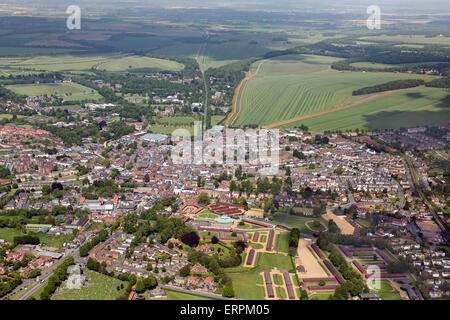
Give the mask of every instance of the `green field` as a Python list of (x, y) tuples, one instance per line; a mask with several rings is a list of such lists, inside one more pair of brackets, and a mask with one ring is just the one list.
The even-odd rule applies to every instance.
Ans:
[(28, 70), (53, 71), (61, 71), (88, 70), (102, 63), (104, 63), (112, 59), (115, 59), (119, 56), (87, 56), (79, 55), (81, 56), (69, 55), (57, 55), (53, 56), (37, 56), (30, 58), (4, 58), (0, 59), (0, 66), (14, 68), (18, 70), (24, 69)]
[[(39, 237), (42, 246), (46, 246), (62, 248), (63, 244), (74, 237), (71, 235), (63, 235), (59, 236), (47, 234), (36, 234), (37, 237)], [(16, 229), (8, 228), (0, 228), (0, 239), (4, 239), (8, 242), (13, 242), (15, 236), (19, 236), (24, 234), (22, 232)]]
[(90, 55), (57, 55), (53, 56), (38, 56), (30, 58), (26, 57), (4, 58), (0, 58), (0, 67), (9, 69), (8, 73), (28, 73), (33, 70), (46, 71), (88, 71), (92, 69), (104, 70), (113, 72), (128, 71), (156, 71), (160, 70), (175, 71), (181, 71), (185, 66), (172, 60), (159, 59), (142, 56), (106, 55), (102, 56)]
[(259, 263), (260, 266), (267, 266), (284, 270), (293, 270), (293, 266), (291, 257), (279, 254), (262, 253), (261, 256)]
[(400, 294), (395, 290), (387, 280), (381, 280), (380, 283), (380, 289), (378, 290), (373, 290), (384, 300), (400, 300), (401, 298)]
[(177, 71), (181, 71), (185, 66), (175, 61), (166, 60), (142, 56), (130, 56), (121, 58), (112, 60), (107, 62), (99, 64), (96, 68), (100, 70), (110, 71), (114, 72), (127, 71), (151, 71), (158, 70)]
[[(86, 284), (79, 289), (68, 289), (63, 283), (52, 296), (52, 300), (115, 300), (126, 292), (127, 283), (111, 277), (85, 269), (84, 274), (86, 277)], [(122, 284), (124, 285), (124, 289), (117, 290), (117, 287)]]
[(284, 213), (277, 213), (273, 215), (273, 222), (282, 225), (286, 226), (290, 228), (299, 228), (302, 233), (311, 234), (315, 231), (320, 231), (315, 229), (311, 230), (306, 224), (308, 224), (312, 229), (314, 221), (318, 221), (325, 225), (327, 223), (321, 218), (309, 217), (305, 217), (293, 215), (287, 215)]
[[(162, 124), (175, 125), (193, 125), (196, 120), (192, 117), (176, 116), (178, 117), (166, 117), (158, 119), (158, 122)], [(200, 121), (202, 120), (198, 120), (196, 121)]]
[(394, 93), (391, 95), (363, 103), (346, 109), (291, 123), (285, 127), (302, 125), (305, 124), (312, 132), (319, 132), (327, 130), (343, 130), (359, 128), (362, 129), (385, 129), (407, 127), (423, 125), (441, 125), (448, 124), (450, 117), (450, 100), (445, 98), (450, 95), (445, 90), (433, 88), (423, 88)]
[(11, 90), (18, 94), (30, 96), (56, 95), (64, 98), (65, 100), (72, 101), (87, 99), (94, 99), (98, 100), (102, 98), (95, 90), (81, 85), (76, 83), (44, 83), (40, 84), (30, 84), (10, 85), (5, 87)]
[(289, 247), (289, 232), (282, 232), (275, 240), (275, 245), (277, 242), (277, 238), (278, 240), (278, 246), (275, 247), (275, 250), (280, 252), (287, 253), (288, 253)]
[(167, 125), (152, 125), (148, 127), (148, 131), (158, 134), (172, 135), (173, 132), (178, 129), (183, 129), (188, 130), (188, 131), (192, 136), (194, 133), (194, 127), (192, 126), (185, 126)]
[(264, 299), (265, 295), (264, 287), (255, 285), (258, 283), (261, 283), (259, 273), (264, 270), (269, 270), (271, 267), (261, 266), (256, 267), (248, 270), (248, 268), (243, 272), (227, 273), (232, 280), (233, 288), (237, 297), (248, 300), (260, 300)]
[(284, 281), (283, 283), (283, 277), (279, 274), (273, 274), (273, 280), (275, 285), (283, 285)]
[[(290, 55), (267, 60), (259, 61), (252, 65), (251, 71), (257, 75), (245, 82), (240, 91), (237, 103), (237, 109), (241, 111), (232, 121), (232, 125), (239, 126), (254, 124), (263, 126), (298, 117), (324, 111), (347, 104), (363, 97), (351, 97), (352, 91), (361, 88), (401, 79), (433, 79), (433, 77), (413, 74), (357, 72), (339, 72), (331, 69), (330, 63), (339, 59), (329, 57), (296, 55)], [(296, 122), (284, 126), (289, 127), (295, 126)], [(321, 115), (318, 119), (322, 119)]]

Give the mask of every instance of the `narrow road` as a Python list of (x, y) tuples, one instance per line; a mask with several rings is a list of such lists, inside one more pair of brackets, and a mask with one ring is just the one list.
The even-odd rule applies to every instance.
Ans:
[(204, 43), (200, 46), (199, 51), (197, 56), (197, 60), (204, 83), (205, 96), (204, 109), (203, 133), (203, 136), (206, 132), (207, 128), (207, 124), (208, 100), (208, 85), (207, 80), (205, 77), (205, 71), (203, 66), (203, 62), (206, 50), (207, 44), (207, 42), (209, 38), (209, 34), (206, 34), (205, 43)]
[(427, 199), (422, 192), (422, 190), (419, 181), (419, 177), (413, 162), (409, 156), (405, 154), (405, 159), (410, 169), (411, 176), (417, 192), (422, 199), (425, 204), (434, 218), (437, 224), (441, 230), (445, 240), (448, 240), (450, 237), (447, 227), (435, 211), (434, 208)]

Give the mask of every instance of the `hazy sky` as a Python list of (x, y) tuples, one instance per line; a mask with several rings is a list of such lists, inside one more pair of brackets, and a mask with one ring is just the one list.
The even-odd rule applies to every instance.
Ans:
[(128, 6), (132, 7), (136, 6), (159, 7), (175, 7), (179, 6), (188, 7), (207, 7), (238, 8), (249, 8), (274, 10), (310, 8), (315, 9), (330, 10), (338, 8), (355, 9), (372, 5), (377, 5), (388, 11), (394, 11), (398, 13), (405, 11), (417, 10), (417, 13), (425, 12), (450, 12), (450, 0), (1, 0), (1, 4), (11, 4), (19, 6), (25, 4), (34, 7), (34, 6), (57, 7), (72, 5), (89, 6), (96, 6), (100, 7), (106, 4), (110, 7), (116, 5), (120, 7)]

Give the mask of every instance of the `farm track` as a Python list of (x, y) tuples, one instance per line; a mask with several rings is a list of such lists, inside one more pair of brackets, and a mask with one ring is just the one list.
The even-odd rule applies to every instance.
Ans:
[(232, 111), (228, 116), (225, 122), (225, 127), (228, 127), (231, 120), (234, 118), (234, 119), (231, 124), (235, 123), (234, 122), (239, 116), (241, 109), (237, 110), (237, 104), (240, 91), (242, 87), (245, 83), (256, 75), (265, 61), (263, 61), (258, 65), (257, 69), (254, 74), (249, 70), (246, 74), (245, 78), (241, 81), (237, 87), (236, 87), (233, 99), (232, 107)]
[(424, 86), (420, 86), (418, 87), (410, 88), (394, 90), (383, 93), (378, 93), (373, 95), (357, 101), (353, 103), (341, 106), (324, 111), (319, 112), (290, 119), (268, 125), (263, 127), (265, 129), (272, 129), (284, 125), (295, 122), (312, 118), (316, 117), (330, 113), (347, 109), (370, 101), (374, 101), (387, 96), (400, 92), (408, 91), (414, 89), (424, 88)]

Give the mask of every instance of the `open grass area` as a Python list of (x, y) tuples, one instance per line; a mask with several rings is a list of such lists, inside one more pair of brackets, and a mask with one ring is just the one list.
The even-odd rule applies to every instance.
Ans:
[(291, 257), (279, 254), (263, 253), (262, 253), (260, 258), (259, 265), (269, 266), (269, 267), (281, 269), (291, 271), (289, 270), (293, 270), (293, 266)]
[(107, 61), (96, 66), (97, 70), (103, 70), (116, 72), (127, 71), (155, 71), (159, 70), (176, 71), (181, 71), (184, 67), (184, 65), (174, 61), (154, 58), (142, 56), (127, 56), (129, 57), (124, 57)]
[(98, 100), (102, 98), (95, 90), (81, 85), (76, 83), (42, 83), (40, 84), (28, 84), (10, 85), (6, 87), (11, 90), (18, 94), (24, 95), (31, 96), (55, 95), (64, 98), (64, 100), (72, 101), (88, 99), (93, 99)]
[(316, 293), (318, 294), (314, 294), (310, 295), (309, 299), (312, 300), (328, 300), (330, 296), (331, 295), (334, 293)]
[(358, 223), (364, 227), (369, 228), (372, 226), (372, 223), (368, 220), (360, 218), (357, 218), (356, 221)]
[(370, 290), (375, 292), (384, 300), (400, 300), (401, 298), (400, 294), (393, 288), (389, 281), (385, 280), (381, 280), (380, 283), (380, 289), (378, 290)]
[[(430, 76), (388, 73), (352, 72), (339, 72), (330, 68), (331, 62), (338, 60), (337, 58), (302, 55), (290, 55), (254, 63), (260, 68), (251, 69), (257, 74), (245, 82), (240, 91), (237, 102), (238, 116), (232, 119), (231, 124), (237, 126), (254, 124), (265, 126), (302, 116), (326, 111), (350, 102), (352, 91), (361, 88), (401, 79), (434, 79)], [(293, 127), (294, 123), (284, 125), (284, 127)]]
[(288, 253), (289, 247), (289, 232), (283, 232), (281, 233), (280, 233), (275, 242), (277, 245), (275, 248), (275, 250), (280, 252), (287, 253)]
[(205, 210), (201, 212), (196, 216), (202, 218), (206, 218), (213, 219), (218, 217), (220, 216), (216, 214), (206, 210)]
[[(41, 242), (41, 246), (46, 246), (62, 248), (63, 244), (74, 237), (71, 235), (62, 235), (58, 236), (49, 234), (34, 234), (39, 238)], [(21, 231), (11, 228), (0, 228), (0, 239), (4, 239), (8, 242), (13, 242), (14, 237), (24, 235)]]
[(282, 287), (276, 287), (276, 296), (281, 299), (286, 299), (287, 297), (285, 289)]
[(194, 127), (192, 126), (188, 126), (162, 125), (153, 125), (149, 126), (148, 131), (159, 134), (172, 135), (176, 129), (183, 129), (188, 130), (188, 131), (192, 136), (194, 132)]
[(232, 280), (233, 288), (237, 297), (248, 300), (260, 300), (264, 299), (265, 295), (264, 287), (255, 285), (258, 283), (261, 283), (261, 276), (258, 274), (263, 270), (267, 270), (271, 268), (269, 267), (258, 266), (252, 269), (244, 268), (247, 269), (243, 272), (227, 273)]
[(175, 71), (179, 71), (183, 69), (184, 65), (174, 61), (141, 56), (126, 56), (119, 54), (117, 55), (57, 55), (53, 56), (45, 55), (39, 55), (32, 57), (26, 57), (4, 58), (0, 59), (0, 67), (11, 68), (7, 70), (14, 70), (17, 72), (31, 72), (28, 70), (51, 71), (88, 71), (92, 69), (104, 70), (113, 72), (130, 71), (156, 71), (160, 70)]
[(26, 57), (4, 58), (0, 59), (0, 66), (11, 67), (19, 70), (22, 69), (27, 69), (45, 71), (64, 71), (85, 70), (89, 70), (97, 65), (119, 57), (121, 56), (102, 56), (70, 55), (57, 55), (53, 56), (45, 55), (41, 55), (36, 51), (38, 55), (33, 57)]
[[(193, 125), (195, 121), (196, 121), (193, 117), (186, 117), (178, 116), (176, 117), (165, 117), (158, 119), (158, 122), (162, 124), (175, 125)], [(197, 120), (198, 121), (200, 121), (201, 120)]]
[(284, 281), (283, 283), (283, 279), (281, 275), (279, 274), (273, 274), (273, 280), (275, 285), (283, 285)]
[[(52, 300), (115, 300), (126, 292), (127, 283), (111, 277), (95, 272), (89, 270), (85, 270), (84, 273), (86, 277), (86, 284), (79, 289), (68, 289), (63, 283), (52, 296)], [(117, 289), (121, 284), (125, 285), (123, 289), (117, 290)]]
[(261, 249), (265, 247), (261, 244), (259, 243), (250, 243), (250, 247), (254, 249)]
[(284, 213), (276, 213), (273, 217), (273, 222), (282, 225), (286, 226), (290, 228), (298, 228), (302, 233), (311, 234), (316, 230), (312, 230), (307, 226), (313, 227), (314, 221), (318, 221), (321, 223), (326, 225), (326, 223), (323, 219), (319, 218), (311, 217), (305, 217), (293, 215), (287, 215)]

